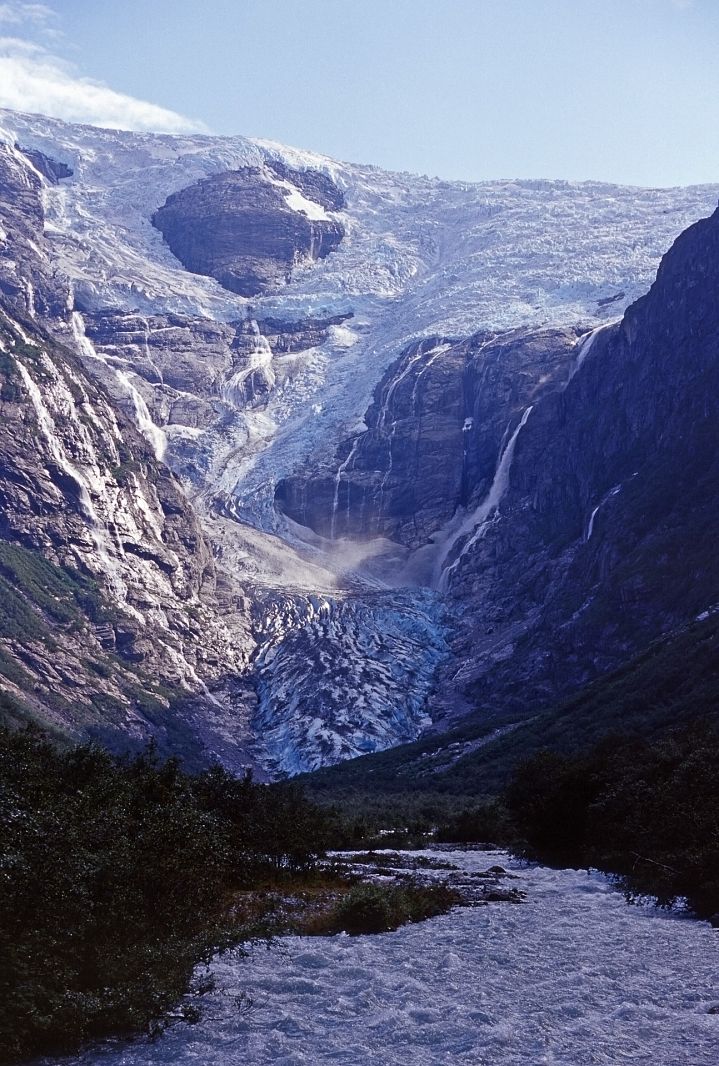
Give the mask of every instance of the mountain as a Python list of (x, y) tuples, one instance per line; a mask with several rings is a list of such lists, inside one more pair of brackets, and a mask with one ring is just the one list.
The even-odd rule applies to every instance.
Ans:
[[(248, 739), (247, 680), (249, 633), (240, 589), (223, 576), (179, 483), (77, 358), (29, 319), (20, 319), (0, 304), (0, 669), (15, 719), (35, 718), (56, 733), (79, 739), (89, 734), (121, 747), (156, 737), (165, 750), (181, 750), (191, 759), (205, 749), (230, 759)], [(238, 693), (244, 695), (231, 740), (226, 742), (216, 720), (238, 705)]]
[[(259, 140), (121, 133), (4, 111), (0, 115), (0, 297), (2, 301), (2, 578), (17, 604), (0, 625), (0, 684), (12, 697), (13, 715), (36, 715), (63, 733), (100, 735), (118, 747), (155, 734), (168, 750), (272, 775), (303, 771), (454, 728), (468, 716), (484, 728), (508, 728), (604, 674), (719, 600), (709, 535), (714, 517), (716, 217), (717, 186), (659, 190), (549, 181), (458, 183), (351, 165)], [(666, 257), (650, 291), (661, 255), (694, 222)]]

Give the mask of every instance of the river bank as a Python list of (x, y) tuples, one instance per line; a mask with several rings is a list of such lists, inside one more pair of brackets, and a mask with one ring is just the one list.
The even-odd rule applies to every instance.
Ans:
[(480, 1066), (585, 1066), (614, 1066), (621, 1062), (659, 1066), (715, 1066), (719, 1036), (719, 989), (717, 985), (717, 933), (707, 924), (649, 906), (629, 904), (602, 874), (527, 865), (503, 852), (443, 849), (438, 856), (454, 863), (465, 876), (501, 865), (526, 897), (523, 903), (458, 908), (440, 917), (376, 936), (288, 937), (269, 947), (255, 947), (248, 958), (219, 957), (210, 966), (217, 987), (204, 998), (203, 1015), (195, 1026), (179, 1022), (154, 1042), (143, 1040), (96, 1049), (65, 1061), (73, 1066), (201, 1066), (314, 1066), (325, 1061), (348, 1066), (436, 1066), (447, 1063)]

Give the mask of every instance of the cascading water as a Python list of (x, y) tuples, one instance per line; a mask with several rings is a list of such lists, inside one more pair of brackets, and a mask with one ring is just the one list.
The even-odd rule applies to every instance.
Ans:
[[(385, 392), (377, 424), (378, 431), (385, 431), (389, 409), (397, 388), (409, 375), (420, 360), (428, 356), (427, 361), (417, 374), (413, 386), (410, 403), (412, 415), (416, 415), (419, 384), (434, 362), (452, 346), (448, 344), (439, 344), (425, 352), (421, 343), (418, 350), (412, 355), (398, 377), (394, 378)], [(393, 418), (387, 439), (388, 455), (388, 464), (377, 492), (376, 519), (378, 533), (381, 521), (385, 488), (392, 473), (394, 463), (393, 446), (399, 419)]]
[(594, 508), (591, 513), (584, 539), (585, 543), (589, 541), (593, 533), (596, 516), (602, 506), (611, 498), (615, 496), (620, 492), (622, 487), (621, 485), (617, 485), (610, 490)]
[(84, 476), (67, 457), (58, 437), (54, 421), (43, 399), (41, 391), (20, 359), (16, 358), (15, 361), (32, 404), (39, 428), (45, 440), (49, 455), (59, 470), (75, 484), (82, 509), (90, 523), (94, 526), (100, 525)]
[(602, 324), (581, 337), (578, 343), (578, 353), (576, 359), (568, 377), (567, 384), (572, 380), (589, 355), (594, 346), (599, 335), (610, 328), (616, 325), (619, 319), (611, 322)]
[[(350, 451), (346, 459), (338, 468), (335, 478), (333, 500), (333, 505), (330, 530), (330, 540), (336, 540), (336, 519), (338, 510), (340, 486), (343, 474), (349, 469), (355, 458), (361, 438), (364, 434), (360, 434), (354, 441)], [(349, 486), (348, 488), (348, 511), (349, 509)]]
[(377, 496), (377, 512), (376, 516), (378, 533), (383, 510), (383, 504), (385, 487), (392, 473), (393, 467), (393, 444), (396, 432), (397, 424), (397, 419), (392, 422), (391, 430), (388, 439), (388, 465), (380, 484)]
[[(508, 488), (510, 472), (517, 440), (533, 408), (529, 406), (523, 413), (519, 422), (501, 453), (490, 490), (475, 510), (462, 521), (457, 530), (449, 535), (440, 554), (435, 571), (435, 586), (442, 592), (446, 591), (449, 585), (450, 576), (458, 567), (462, 559), (483, 535), (491, 518), (496, 511)], [(463, 546), (454, 562), (444, 570), (446, 561), (454, 548), (462, 538), (474, 531)]]
[(417, 414), (417, 408), (418, 392), (420, 383), (430, 369), (434, 362), (450, 349), (451, 344), (440, 344), (426, 353), (430, 357), (416, 376), (411, 397), (411, 408), (413, 416)]
[[(118, 600), (126, 610), (139, 620), (144, 622), (142, 615), (127, 602), (127, 585), (120, 575), (112, 553), (119, 547), (111, 545), (107, 526), (98, 515), (91, 493), (101, 496), (105, 487), (96, 470), (91, 467), (81, 471), (68, 457), (57, 430), (57, 426), (41, 391), (20, 358), (13, 356), (36, 416), (38, 427), (45, 441), (48, 455), (57, 468), (76, 486), (80, 506), (88, 525), (88, 530), (101, 564), (103, 573)], [(119, 549), (122, 554), (122, 545)]]
[(87, 358), (102, 362), (114, 375), (124, 393), (132, 400), (135, 423), (139, 431), (152, 447), (156, 458), (160, 460), (164, 458), (167, 444), (165, 433), (153, 422), (147, 404), (139, 391), (132, 381), (129, 373), (118, 368), (98, 352), (91, 340), (87, 337), (84, 320), (79, 311), (72, 311), (71, 316), (71, 325), (74, 337), (81, 354)]
[(273, 355), (269, 342), (261, 333), (256, 321), (248, 320), (243, 328), (243, 332), (238, 335), (237, 342), (243, 358), (243, 365), (232, 373), (222, 387), (222, 398), (241, 410), (255, 399), (258, 383), (262, 382), (262, 395), (272, 390), (275, 384), (275, 373), (272, 365)]

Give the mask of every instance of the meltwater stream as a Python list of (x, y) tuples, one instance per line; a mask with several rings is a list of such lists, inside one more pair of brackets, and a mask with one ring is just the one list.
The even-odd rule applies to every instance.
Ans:
[[(219, 989), (207, 997), (204, 1018), (194, 1026), (179, 1023), (154, 1044), (142, 1041), (90, 1052), (72, 1061), (79, 1066), (311, 1066), (318, 1064), (410, 1066), (541, 1066), (620, 1066), (716, 1066), (719, 1056), (719, 994), (717, 966), (719, 934), (707, 924), (630, 904), (599, 874), (523, 866), (502, 852), (461, 851), (442, 855), (466, 871), (478, 871), (498, 862), (518, 877), (510, 884), (527, 892), (526, 902), (460, 909), (433, 920), (374, 937), (286, 938), (270, 949), (257, 947), (249, 959), (220, 958), (213, 966)], [(235, 997), (244, 991), (255, 1002), (251, 1013), (238, 1011)]]

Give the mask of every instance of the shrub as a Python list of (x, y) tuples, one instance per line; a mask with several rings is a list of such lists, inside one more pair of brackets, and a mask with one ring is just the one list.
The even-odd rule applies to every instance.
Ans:
[(463, 843), (467, 842), (486, 843), (505, 843), (512, 838), (514, 831), (509, 810), (501, 803), (497, 801), (464, 809), (453, 815), (439, 825), (435, 836), (436, 841), (442, 843)]
[(444, 913), (461, 900), (459, 894), (445, 884), (428, 885), (417, 881), (408, 881), (401, 884), (386, 885), (373, 883), (356, 885), (338, 904), (329, 921), (330, 930), (347, 932), (352, 935), (377, 933), (394, 930), (404, 924), (419, 921)]
[(229, 889), (271, 869), (312, 865), (320, 848), (321, 816), (296, 792), (236, 781), (220, 770), (195, 778), (183, 773), (175, 759), (162, 763), (152, 748), (136, 759), (117, 759), (90, 745), (59, 752), (37, 731), (14, 733), (0, 729), (0, 1062), (9, 1063), (28, 1056), (72, 1051), (87, 1039), (126, 1034), (151, 1027), (186, 991), (195, 965), (244, 935), (229, 916)]
[(698, 916), (709, 917), (719, 912), (719, 733), (711, 726), (699, 724), (647, 741), (624, 737), (607, 740), (579, 756), (562, 756), (544, 752), (523, 763), (507, 792), (507, 802), (531, 851), (540, 858), (594, 865), (620, 875), (629, 894), (649, 894), (666, 905), (685, 895)]

